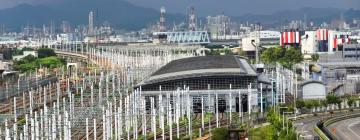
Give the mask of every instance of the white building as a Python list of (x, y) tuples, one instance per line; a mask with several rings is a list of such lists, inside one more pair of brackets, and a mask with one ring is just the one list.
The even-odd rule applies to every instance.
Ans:
[(8, 71), (12, 69), (11, 68), (12, 63), (10, 62), (6, 62), (0, 61), (0, 70), (4, 71)]
[[(317, 39), (318, 37), (317, 32), (315, 31), (305, 31), (305, 33), (301, 38), (301, 46), (302, 44), (301, 50), (305, 57), (309, 57), (312, 54), (314, 54), (318, 52), (319, 51), (318, 48), (319, 43)], [(328, 51), (322, 53), (333, 53), (334, 44), (334, 39), (338, 39), (342, 36), (349, 36), (350, 38), (351, 32), (340, 31), (328, 30), (327, 38), (326, 42), (327, 42)]]
[(13, 60), (19, 60), (29, 55), (33, 55), (34, 57), (38, 57), (38, 55), (37, 51), (25, 51), (24, 50), (23, 55), (13, 56)]
[[(251, 32), (248, 36), (249, 37), (242, 38), (241, 43), (243, 51), (255, 51), (255, 48), (252, 43), (253, 41), (256, 45), (260, 44), (262, 47), (269, 48), (267, 47), (277, 46), (279, 42), (280, 38), (280, 32), (276, 31), (272, 31), (266, 30), (267, 31), (262, 31), (258, 32), (258, 31)], [(260, 36), (260, 40), (259, 38)]]
[(306, 100), (311, 99), (325, 99), (326, 97), (326, 88), (325, 84), (319, 81), (310, 80), (312, 81), (307, 81), (301, 84), (302, 95), (302, 99)]
[(310, 55), (316, 53), (317, 49), (316, 48), (316, 31), (306, 31), (304, 35), (301, 38), (302, 47), (301, 48), (301, 52), (304, 54), (308, 54)]
[(334, 41), (335, 37), (340, 38), (340, 36), (350, 36), (351, 34), (351, 32), (339, 31), (329, 30), (329, 34), (328, 39), (329, 37), (328, 42), (328, 48), (329, 52), (333, 52), (334, 45)]

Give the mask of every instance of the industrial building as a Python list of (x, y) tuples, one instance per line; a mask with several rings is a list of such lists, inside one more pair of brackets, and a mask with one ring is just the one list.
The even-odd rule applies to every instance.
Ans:
[(248, 107), (248, 101), (250, 101), (249, 105), (256, 108), (258, 105), (258, 75), (245, 58), (229, 55), (224, 56), (205, 56), (193, 57), (175, 60), (162, 67), (150, 76), (136, 86), (136, 88), (141, 88), (142, 92), (141, 91), (142, 96), (151, 97), (156, 97), (160, 95), (166, 96), (167, 94), (171, 94), (178, 89), (184, 89), (184, 87), (189, 89), (188, 94), (191, 96), (192, 108), (195, 113), (199, 108), (198, 103), (199, 105), (200, 98), (204, 98), (205, 108), (215, 108), (216, 97), (218, 97), (218, 105), (219, 112), (234, 112), (239, 111), (239, 94), (241, 94), (242, 102), (242, 109), (245, 113)]
[(333, 92), (336, 94), (340, 95), (349, 94), (359, 93), (360, 91), (360, 63), (357, 61), (344, 61), (342, 62), (320, 62), (316, 64), (314, 64), (311, 68), (311, 79), (318, 80), (326, 84), (326, 93)]
[(304, 82), (300, 85), (301, 87), (301, 92), (302, 90), (301, 98), (305, 100), (312, 99), (325, 99), (326, 97), (326, 88), (325, 84), (319, 81), (313, 80), (309, 80)]
[(280, 41), (280, 45), (283, 46), (288, 46), (299, 47), (301, 43), (301, 35), (299, 31), (283, 31), (285, 32), (281, 32)]
[(301, 38), (302, 53), (305, 54), (309, 54), (309, 55), (320, 52), (321, 53), (332, 53), (341, 50), (342, 46), (345, 44), (350, 44), (350, 37), (351, 33), (349, 32), (336, 31), (332, 30), (324, 29), (319, 29), (315, 31), (305, 31), (304, 35)]

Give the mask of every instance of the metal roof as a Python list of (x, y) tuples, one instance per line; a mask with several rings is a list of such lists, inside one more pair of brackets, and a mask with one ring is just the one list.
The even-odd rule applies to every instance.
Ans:
[(249, 64), (245, 58), (235, 56), (231, 55), (227, 55), (223, 56), (200, 56), (181, 59), (175, 60), (162, 67), (154, 73), (148, 78), (137, 85), (153, 84), (154, 83), (180, 79), (189, 78), (201, 77), (210, 76), (257, 76), (257, 74), (250, 64)]
[(299, 85), (302, 86), (312, 83), (315, 83), (325, 85), (323, 82), (315, 80), (308, 80), (303, 82)]

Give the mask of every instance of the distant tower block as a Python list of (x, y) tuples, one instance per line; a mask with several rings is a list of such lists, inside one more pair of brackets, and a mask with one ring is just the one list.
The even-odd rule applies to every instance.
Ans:
[(195, 8), (194, 7), (190, 7), (189, 16), (189, 28), (191, 31), (195, 31), (196, 30), (196, 26), (197, 20), (196, 22)]
[(161, 32), (165, 32), (166, 29), (165, 24), (165, 15), (166, 11), (164, 7), (161, 7), (160, 11), (160, 15), (159, 30)]
[(89, 14), (89, 23), (88, 27), (89, 25), (88, 29), (89, 27), (88, 32), (89, 35), (93, 35), (94, 33), (94, 24), (93, 23), (94, 19), (93, 21), (94, 16), (94, 12), (92, 10)]

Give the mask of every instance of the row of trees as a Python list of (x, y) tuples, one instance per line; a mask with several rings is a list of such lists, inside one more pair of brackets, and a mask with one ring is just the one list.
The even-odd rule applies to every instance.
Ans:
[(273, 47), (265, 49), (262, 53), (261, 56), (261, 61), (265, 63), (266, 64), (275, 65), (273, 64), (279, 63), (286, 68), (291, 69), (293, 65), (299, 63), (303, 61), (303, 56), (300, 49), (291, 47), (292, 48), (287, 48), (279, 46), (275, 47)]
[[(304, 108), (311, 109), (315, 107), (325, 107), (332, 104), (334, 105), (338, 105), (339, 109), (343, 100), (342, 100), (340, 96), (336, 96), (335, 94), (331, 93), (327, 95), (325, 100), (315, 100), (317, 99), (309, 100), (297, 100), (296, 103), (298, 109), (302, 109)], [(348, 96), (348, 97), (342, 99), (346, 99), (347, 101), (348, 106), (353, 106), (355, 104), (356, 98), (352, 96)]]
[(61, 66), (66, 64), (66, 61), (63, 59), (57, 57), (55, 53), (52, 49), (48, 49), (42, 48), (44, 49), (39, 49), (37, 50), (38, 56), (38, 58), (32, 55), (29, 55), (25, 57), (20, 60), (16, 61), (14, 61), (14, 69), (23, 73), (31, 71), (33, 71), (39, 68), (44, 67), (51, 69), (53, 69)]

